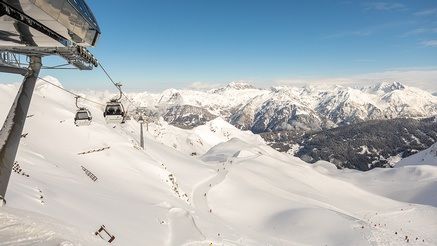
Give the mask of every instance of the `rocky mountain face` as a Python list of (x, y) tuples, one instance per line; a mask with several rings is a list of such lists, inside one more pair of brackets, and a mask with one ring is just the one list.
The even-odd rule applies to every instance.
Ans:
[[(193, 128), (219, 116), (238, 128), (244, 130), (250, 130), (265, 137), (275, 147), (280, 146), (280, 150), (287, 151), (299, 144), (303, 148), (297, 155), (311, 162), (317, 160), (319, 156), (306, 150), (304, 146), (312, 146), (323, 139), (317, 139), (313, 141), (297, 141), (293, 138), (311, 132), (320, 132), (324, 133), (331, 129), (350, 130), (352, 126), (362, 131), (367, 122), (375, 122), (382, 125), (378, 128), (384, 128), (384, 120), (404, 118), (417, 119), (437, 115), (437, 97), (426, 91), (396, 83), (380, 83), (370, 87), (356, 88), (337, 86), (329, 88), (306, 87), (302, 88), (283, 86), (261, 89), (246, 83), (231, 83), (223, 87), (205, 91), (168, 89), (161, 93), (146, 93), (134, 94), (130, 96), (142, 106), (153, 108), (160, 108), (161, 114), (168, 123), (183, 128)], [(387, 165), (382, 161), (371, 163), (374, 159), (355, 165), (344, 162), (344, 158), (340, 158), (339, 167), (348, 167), (366, 170), (373, 167)], [(412, 124), (407, 128), (411, 131), (421, 124)], [(427, 141), (421, 140), (421, 144), (428, 145)], [(418, 148), (412, 145), (411, 150)], [(352, 162), (357, 160), (348, 157)], [(287, 136), (293, 136), (292, 140)]]
[(217, 117), (209, 112), (209, 111), (203, 108), (198, 107), (189, 105), (175, 105), (168, 108), (163, 116), (164, 120), (173, 125), (185, 129), (191, 129), (197, 126), (202, 125), (212, 120)]
[(321, 131), (303, 134), (299, 135), (291, 131), (287, 131), (262, 134), (263, 138), (267, 141), (275, 148), (282, 151), (292, 151), (293, 154), (308, 162), (313, 163), (320, 160), (324, 160), (333, 163), (339, 168), (351, 168), (365, 171), (377, 167), (390, 167), (402, 158), (406, 157), (428, 148), (437, 141), (437, 117), (433, 117), (422, 119), (402, 118), (386, 120), (371, 120), (363, 122)]
[(407, 117), (427, 117), (437, 114), (437, 97), (428, 92), (412, 87), (408, 87), (400, 83), (381, 83), (374, 86), (362, 88), (354, 88), (338, 86), (327, 89), (320, 89), (313, 87), (300, 88), (283, 86), (266, 89), (259, 89), (244, 83), (232, 83), (223, 87), (206, 91), (182, 90), (169, 89), (160, 94), (150, 94), (145, 96), (155, 99), (148, 103), (161, 106), (165, 105), (170, 111), (174, 105), (183, 106), (187, 105), (205, 109), (214, 115), (223, 117), (239, 129), (251, 130), (256, 133), (297, 129), (306, 131), (313, 130), (329, 129), (338, 126), (378, 119), (389, 119)]

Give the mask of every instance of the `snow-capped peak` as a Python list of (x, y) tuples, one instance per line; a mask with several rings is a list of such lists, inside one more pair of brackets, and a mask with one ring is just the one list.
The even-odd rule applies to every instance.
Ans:
[(235, 81), (236, 82), (231, 82), (225, 86), (210, 90), (209, 92), (212, 93), (219, 93), (232, 90), (241, 90), (252, 89), (256, 89), (256, 87), (251, 84), (247, 82), (243, 82)]
[(256, 87), (251, 84), (247, 82), (230, 82), (226, 87), (226, 88), (239, 90), (250, 89), (255, 89)]
[(406, 86), (399, 82), (391, 82), (393, 83), (386, 82), (382, 82), (375, 85), (364, 89), (363, 91), (370, 92), (379, 92), (388, 93), (397, 90), (403, 90), (407, 87)]
[(177, 104), (181, 104), (183, 103), (183, 99), (182, 96), (178, 90), (174, 89), (166, 89), (162, 94), (158, 102), (158, 103)]

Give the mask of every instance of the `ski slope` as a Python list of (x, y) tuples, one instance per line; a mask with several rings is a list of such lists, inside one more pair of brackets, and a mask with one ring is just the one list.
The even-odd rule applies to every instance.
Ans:
[[(401, 188), (432, 198), (437, 189), (424, 190), (418, 181), (425, 180), (432, 184), (437, 176), (434, 169), (418, 166), (416, 171), (407, 168), (375, 170), (364, 173), (338, 170), (331, 164), (322, 162), (312, 166), (289, 155), (275, 151), (250, 132), (241, 132), (219, 118), (191, 130), (184, 130), (163, 124), (150, 125), (145, 139), (146, 149), (138, 148), (139, 125), (132, 121), (122, 126), (105, 125), (100, 106), (85, 104), (92, 112), (94, 122), (88, 127), (76, 127), (73, 123), (75, 108), (73, 97), (49, 85), (38, 82), (24, 131), (29, 134), (22, 140), (17, 158), (20, 172), (13, 172), (6, 197), (8, 204), (0, 209), (0, 245), (107, 245), (104, 240), (93, 234), (102, 224), (115, 236), (114, 245), (437, 245), (437, 205), (430, 200), (423, 201), (402, 196)], [(0, 121), (4, 120), (19, 85), (0, 85)], [(90, 178), (90, 173), (96, 177), (95, 181)], [(58, 84), (54, 78), (47, 78)]]

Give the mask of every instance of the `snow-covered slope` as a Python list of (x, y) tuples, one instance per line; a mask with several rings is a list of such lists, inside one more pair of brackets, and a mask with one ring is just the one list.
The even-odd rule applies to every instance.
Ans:
[(91, 234), (85, 232), (49, 217), (23, 210), (15, 209), (7, 207), (2, 207), (0, 210), (0, 227), (1, 231), (0, 236), (0, 245), (47, 245), (51, 246), (92, 245), (106, 245), (104, 241), (99, 238), (95, 237)]
[(322, 161), (317, 162), (314, 166), (315, 169), (335, 177), (357, 185), (371, 192), (397, 200), (412, 203), (424, 204), (437, 207), (437, 196), (435, 195), (437, 191), (437, 163), (436, 144), (430, 148), (403, 159), (396, 163), (393, 168), (376, 168), (367, 172), (362, 172), (348, 169), (338, 170), (334, 168), (333, 164)]
[(396, 166), (400, 167), (402, 166), (423, 165), (428, 165), (437, 166), (437, 144), (434, 144), (429, 148), (416, 154), (415, 154), (403, 159), (396, 163)]
[[(149, 243), (156, 245), (162, 245), (171, 240), (179, 240), (177, 235), (171, 237), (170, 227), (178, 228), (178, 223), (187, 223), (187, 237), (195, 236), (197, 232), (192, 222), (192, 215), (183, 211), (190, 211), (183, 189), (169, 179), (170, 171), (165, 169), (166, 162), (154, 159), (148, 154), (138, 149), (129, 134), (129, 126), (123, 129), (104, 124), (101, 109), (88, 105), (94, 116), (95, 121), (90, 127), (78, 128), (73, 123), (74, 101), (71, 96), (48, 85), (38, 84), (36, 94), (33, 99), (29, 114), (33, 116), (28, 119), (24, 132), (29, 134), (22, 141), (17, 159), (17, 163), (22, 171), (13, 173), (6, 198), (8, 206), (40, 213), (58, 219), (71, 226), (91, 235), (103, 224), (115, 236), (118, 245), (135, 245)], [(206, 168), (198, 168), (190, 179), (194, 182), (200, 177), (209, 175), (213, 171)], [(171, 149), (157, 144), (159, 148), (154, 153), (159, 156), (167, 156)], [(3, 120), (9, 104), (2, 97), (1, 110)], [(178, 164), (187, 163), (192, 166), (192, 160), (177, 155)], [(94, 183), (87, 175), (88, 170), (98, 178)]]
[(153, 137), (153, 139), (161, 143), (188, 155), (201, 155), (208, 151), (212, 147), (220, 143), (225, 142), (233, 138), (238, 138), (250, 143), (263, 144), (264, 140), (258, 135), (256, 135), (249, 131), (242, 131), (236, 128), (221, 118), (219, 117), (193, 129), (182, 129), (171, 125), (161, 119), (158, 121), (148, 125), (148, 131)]
[[(417, 237), (426, 242), (435, 240), (433, 236), (424, 236), (436, 234), (435, 220), (426, 217), (423, 213), (433, 216), (437, 216), (435, 208), (403, 203), (382, 197), (363, 190), (360, 186), (341, 181), (336, 177), (332, 177), (294, 158), (287, 157), (264, 146), (255, 146), (233, 139), (211, 149), (202, 159), (221, 168), (221, 184), (213, 186), (208, 195), (209, 208), (235, 228), (246, 231), (263, 244), (290, 244), (297, 243), (307, 245), (401, 245), (407, 242), (402, 240), (406, 236), (413, 238)], [(378, 177), (369, 175), (367, 179), (375, 179)], [(210, 180), (213, 185), (218, 180)], [(268, 235), (267, 242), (264, 237)]]
[[(393, 186), (374, 191), (366, 188), (368, 180), (381, 181), (379, 175), (370, 172), (366, 179), (347, 180), (288, 155), (275, 151), (252, 133), (242, 132), (219, 118), (188, 131), (163, 124), (150, 124), (146, 136), (146, 151), (138, 148), (139, 125), (132, 121), (120, 126), (105, 125), (101, 108), (87, 104), (93, 114), (94, 123), (88, 127), (75, 127), (73, 123), (74, 101), (71, 96), (48, 85), (38, 83), (24, 131), (29, 134), (22, 140), (17, 158), (16, 172), (13, 172), (7, 194), (7, 209), (0, 208), (0, 245), (94, 245), (94, 241), (104, 241), (93, 234), (103, 224), (116, 238), (112, 245), (222, 245), (437, 245), (437, 210), (435, 206), (406, 203), (399, 197), (386, 195), (395, 187), (401, 186), (406, 178), (417, 179), (416, 175), (394, 173), (391, 179)], [(0, 85), (0, 121), (4, 120), (18, 86)], [(433, 177), (425, 168), (422, 176)], [(191, 156), (190, 151), (198, 151), (197, 156)], [(411, 188), (421, 188), (411, 181)], [(25, 241), (36, 237), (40, 241)], [(202, 144), (192, 146), (198, 139)], [(90, 176), (98, 179), (93, 181)]]

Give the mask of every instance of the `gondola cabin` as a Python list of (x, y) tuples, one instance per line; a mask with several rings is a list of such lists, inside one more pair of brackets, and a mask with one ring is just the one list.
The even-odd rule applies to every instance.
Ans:
[(92, 121), (92, 117), (91, 112), (87, 109), (85, 108), (81, 108), (77, 110), (74, 120), (75, 125), (79, 127), (80, 126), (88, 126), (90, 125)]
[(125, 111), (123, 106), (122, 103), (116, 100), (112, 100), (106, 104), (106, 107), (104, 113), (105, 120), (107, 124), (117, 124), (124, 123), (125, 119)]

